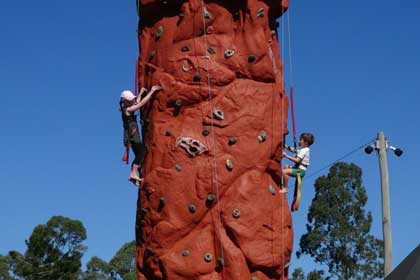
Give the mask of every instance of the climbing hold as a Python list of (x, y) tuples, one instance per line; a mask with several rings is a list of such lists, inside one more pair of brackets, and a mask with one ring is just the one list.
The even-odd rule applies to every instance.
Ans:
[(184, 14), (182, 13), (180, 13), (177, 15), (181, 18), (185, 17), (184, 16)]
[(258, 277), (254, 276), (250, 279), (253, 280), (260, 280)]
[(184, 45), (181, 49), (182, 52), (186, 52), (189, 51), (189, 47), (185, 45), (185, 47)]
[(233, 168), (233, 164), (231, 160), (229, 159), (227, 159), (226, 162), (226, 167), (230, 172)]
[(196, 72), (193, 78), (194, 83), (195, 82), (199, 82), (201, 79), (200, 73), (198, 72)]
[(224, 53), (224, 57), (227, 58), (229, 58), (233, 56), (235, 52), (234, 50), (226, 50)]
[(166, 202), (164, 197), (160, 197), (159, 202), (159, 204), (157, 208), (157, 211), (160, 212), (165, 205), (165, 201)]
[(161, 37), (163, 33), (163, 26), (160, 25), (157, 29), (156, 33), (155, 34), (155, 41), (159, 40)]
[(285, 268), (288, 268), (291, 264), (291, 262), (289, 262), (285, 264)]
[(266, 140), (267, 136), (265, 131), (263, 130), (261, 131), (260, 132), (260, 133), (257, 138), (260, 143), (264, 142)]
[(240, 15), (239, 11), (235, 11), (233, 14), (233, 16), (234, 20), (238, 20), (240, 16)]
[(156, 55), (156, 51), (154, 50), (152, 50), (149, 55), (148, 61), (150, 62), (150, 61), (154, 59)]
[(213, 110), (213, 116), (218, 120), (224, 120), (224, 112), (221, 110), (216, 108), (216, 109)]
[(215, 199), (216, 201), (216, 195), (212, 193), (211, 193), (207, 195), (207, 196), (206, 202), (208, 203), (212, 203)]
[(257, 17), (263, 17), (264, 15), (264, 8), (259, 8), (257, 11)]
[(239, 209), (234, 209), (232, 212), (232, 216), (237, 219), (239, 218), (241, 214)]
[(272, 195), (276, 195), (276, 192), (274, 188), (271, 184), (269, 184), (268, 189), (271, 194), (272, 192)]
[(195, 213), (197, 209), (195, 205), (194, 204), (190, 204), (188, 207), (188, 208), (191, 213)]
[(189, 250), (185, 250), (182, 252), (182, 256), (186, 257), (189, 256), (190, 256), (190, 254)]
[(220, 257), (217, 259), (218, 266), (220, 267), (224, 267), (225, 265), (224, 259)]
[(217, 53), (216, 52), (214, 48), (212, 47), (210, 47), (207, 49), (208, 53), (213, 54)]
[(230, 137), (229, 140), (228, 144), (231, 146), (232, 145), (236, 144), (238, 140), (237, 137)]
[(170, 130), (166, 130), (168, 131), (165, 131), (165, 136), (171, 136), (172, 134)]
[(175, 102), (175, 106), (177, 107), (181, 107), (182, 105), (182, 101), (179, 99), (178, 98)]
[(248, 63), (251, 63), (255, 61), (256, 60), (256, 56), (254, 55), (250, 55), (248, 58)]
[(176, 143), (179, 146), (185, 149), (186, 152), (192, 157), (200, 155), (208, 151), (207, 147), (204, 144), (197, 140), (192, 138), (192, 137), (181, 136), (177, 138)]
[(164, 197), (160, 197), (159, 201), (160, 205), (164, 206), (165, 204), (165, 198)]
[(192, 67), (189, 67), (185, 65), (182, 65), (182, 69), (184, 72), (188, 72), (188, 71), (192, 70)]
[(162, 2), (165, 6), (166, 5), (169, 3), (165, 0)]
[(211, 15), (210, 14), (204, 6), (204, 18), (206, 19), (210, 19)]
[(175, 168), (179, 173), (182, 169), (182, 167), (181, 166), (177, 164), (175, 167)]
[(150, 211), (146, 208), (141, 208), (141, 212), (144, 214), (146, 214)]
[(209, 253), (205, 253), (204, 258), (205, 261), (207, 262), (211, 262), (213, 258), (213, 256)]

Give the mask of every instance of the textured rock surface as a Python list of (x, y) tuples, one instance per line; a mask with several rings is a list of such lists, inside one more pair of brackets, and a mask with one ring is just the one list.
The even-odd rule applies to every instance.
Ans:
[(163, 88), (147, 105), (142, 112), (144, 138), (147, 152), (143, 162), (144, 190), (139, 193), (136, 227), (138, 279), (195, 279), (199, 280), (222, 279), (287, 279), (287, 265), (290, 259), (293, 237), (291, 218), (286, 196), (278, 193), (283, 136), (286, 132), (287, 102), (282, 77), (282, 66), (276, 32), (276, 20), (287, 7), (287, 0), (237, 0), (233, 1), (169, 0), (139, 0), (139, 43), (141, 47), (138, 76), (141, 85), (149, 88), (156, 83)]

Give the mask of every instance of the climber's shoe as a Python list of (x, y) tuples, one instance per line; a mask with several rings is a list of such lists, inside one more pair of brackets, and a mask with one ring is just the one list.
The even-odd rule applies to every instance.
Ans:
[(129, 181), (136, 185), (138, 187), (140, 187), (144, 180), (143, 178), (131, 176), (129, 179)]
[(279, 190), (279, 193), (282, 193), (280, 194), (284, 193), (288, 193), (288, 188), (282, 188)]

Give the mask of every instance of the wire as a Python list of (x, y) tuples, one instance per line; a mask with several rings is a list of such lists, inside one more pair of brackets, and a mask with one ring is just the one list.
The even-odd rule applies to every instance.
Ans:
[(320, 169), (313, 173), (307, 176), (305, 176), (305, 180), (306, 179), (310, 178), (324, 170), (330, 167), (334, 164), (341, 161), (346, 158), (350, 156), (358, 151), (363, 148), (375, 141), (375, 139), (373, 139), (360, 146), (343, 156), (329, 164)]

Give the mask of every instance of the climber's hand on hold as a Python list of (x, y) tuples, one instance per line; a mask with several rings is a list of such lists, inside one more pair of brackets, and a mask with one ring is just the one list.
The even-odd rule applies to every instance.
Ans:
[(162, 87), (158, 85), (154, 85), (153, 87), (152, 85), (151, 91), (153, 92), (157, 92), (161, 90), (162, 88)]

